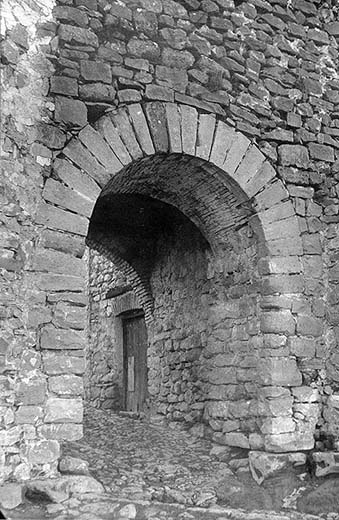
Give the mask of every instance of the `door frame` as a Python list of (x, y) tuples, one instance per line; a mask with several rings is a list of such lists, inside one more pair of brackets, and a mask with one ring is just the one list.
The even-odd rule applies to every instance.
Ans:
[[(143, 318), (145, 321), (145, 314), (143, 309), (132, 309), (124, 312), (119, 315), (120, 320), (121, 324), (122, 334), (122, 345), (123, 367), (123, 382), (122, 380), (123, 388), (123, 410), (127, 410), (127, 403), (128, 381), (128, 359), (126, 353), (125, 337), (124, 328), (124, 321), (127, 321), (131, 319), (138, 318)], [(146, 321), (145, 323), (146, 330), (147, 332)], [(146, 353), (147, 351), (147, 344), (146, 346)], [(147, 371), (147, 364), (146, 369)]]

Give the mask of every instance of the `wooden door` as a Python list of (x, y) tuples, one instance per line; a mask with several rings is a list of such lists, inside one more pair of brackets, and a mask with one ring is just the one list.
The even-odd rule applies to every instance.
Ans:
[(124, 379), (125, 409), (128, 411), (138, 412), (143, 410), (143, 408), (147, 393), (147, 333), (144, 315), (140, 315), (134, 316), (127, 316), (123, 317), (123, 332), (124, 354)]

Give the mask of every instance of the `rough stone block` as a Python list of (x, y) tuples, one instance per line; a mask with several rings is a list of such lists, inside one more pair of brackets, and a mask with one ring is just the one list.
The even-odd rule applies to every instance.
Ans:
[(30, 405), (24, 405), (19, 407), (15, 414), (15, 420), (17, 424), (35, 424), (38, 420), (42, 418), (43, 414), (43, 410), (42, 407)]
[(11, 510), (17, 507), (22, 503), (23, 499), (23, 488), (22, 484), (16, 483), (6, 483), (0, 486), (0, 505), (5, 509)]
[(56, 94), (60, 94), (66, 96), (78, 96), (78, 84), (76, 79), (64, 76), (55, 76), (50, 79), (51, 85), (50, 89), (52, 93)]
[(60, 96), (55, 96), (55, 121), (76, 127), (84, 127), (87, 123), (87, 110), (86, 106), (82, 101)]
[(215, 368), (211, 370), (208, 376), (209, 382), (210, 382), (217, 385), (220, 384), (235, 384), (237, 383), (237, 379), (236, 372), (233, 368), (229, 368), (224, 367), (220, 368)]
[(264, 333), (284, 334), (289, 335), (294, 335), (295, 331), (295, 322), (293, 317), (290, 311), (286, 310), (282, 310), (278, 312), (266, 312), (262, 313), (261, 320), (261, 331)]
[(229, 415), (229, 403), (225, 402), (217, 401), (211, 401), (207, 403), (206, 410), (207, 415), (211, 418), (217, 419), (215, 418), (227, 419)]
[(249, 451), (249, 464), (252, 475), (255, 481), (260, 485), (267, 479), (279, 474), (282, 470), (287, 470), (291, 467), (306, 466), (306, 453), (276, 454), (265, 453), (261, 451)]
[(244, 434), (239, 432), (232, 432), (224, 434), (224, 443), (228, 446), (238, 447), (246, 449), (250, 448), (248, 437)]
[(52, 423), (42, 425), (39, 429), (39, 434), (48, 439), (52, 439), (62, 441), (66, 440), (73, 441), (81, 439), (83, 435), (83, 428), (82, 424), (76, 424), (72, 423), (64, 424), (56, 424)]
[(36, 286), (40, 289), (46, 291), (70, 291), (83, 292), (85, 288), (85, 282), (84, 278), (75, 276), (71, 276), (56, 274), (40, 273), (35, 279)]
[(111, 69), (109, 65), (105, 63), (97, 61), (88, 61), (82, 60), (80, 63), (80, 73), (83, 80), (90, 82), (96, 82), (96, 81), (105, 83), (110, 84), (112, 83), (112, 74)]
[(86, 339), (84, 334), (78, 331), (73, 330), (61, 329), (56, 328), (51, 325), (47, 325), (42, 328), (40, 340), (40, 345), (42, 349), (57, 350), (80, 350), (85, 348), (86, 343)]
[(263, 421), (261, 428), (261, 432), (264, 434), (278, 434), (283, 433), (294, 432), (296, 428), (296, 423), (291, 417), (287, 417), (283, 416), (284, 417), (278, 417), (268, 418)]
[(78, 235), (85, 236), (87, 235), (88, 223), (89, 222), (87, 218), (77, 215), (53, 206), (49, 204), (42, 203), (38, 205), (35, 221), (38, 224), (44, 225), (49, 228), (65, 231)]
[(273, 358), (264, 359), (259, 366), (259, 373), (261, 382), (265, 385), (282, 386), (301, 386), (302, 382), (302, 376), (294, 359), (281, 357), (271, 357)]
[(66, 456), (60, 459), (58, 468), (60, 472), (65, 474), (86, 475), (89, 473), (89, 466), (88, 462), (82, 459), (69, 456)]
[(70, 328), (73, 329), (81, 330), (85, 329), (87, 316), (87, 310), (81, 307), (66, 304), (63, 302), (59, 302), (56, 307), (54, 312), (54, 316), (53, 323), (58, 327), (66, 329)]
[(46, 392), (47, 388), (45, 379), (34, 378), (27, 380), (22, 380), (19, 384), (17, 392), (17, 403), (21, 403), (24, 405), (38, 405), (44, 403), (46, 396)]
[(77, 277), (81, 277), (85, 276), (85, 266), (84, 261), (71, 255), (49, 249), (36, 249), (32, 262), (32, 270), (39, 271), (45, 271), (50, 273), (65, 274), (72, 273), (72, 276)]
[(308, 146), (311, 158), (327, 162), (335, 162), (334, 150), (332, 147), (321, 144), (314, 143), (310, 143)]
[(45, 373), (49, 375), (74, 374), (80, 375), (84, 373), (85, 369), (85, 361), (83, 357), (74, 356), (68, 355), (61, 353), (48, 352), (44, 352), (42, 356)]
[(101, 83), (87, 83), (79, 86), (79, 95), (80, 99), (88, 101), (97, 102), (103, 102), (112, 103), (114, 100), (116, 95), (116, 91), (113, 86)]
[(50, 391), (56, 394), (63, 395), (82, 395), (83, 391), (83, 380), (82, 378), (72, 374), (68, 375), (50, 376), (48, 380), (48, 386)]
[(320, 398), (319, 392), (317, 388), (314, 388), (306, 386), (302, 386), (300, 387), (292, 388), (292, 393), (296, 401), (309, 403), (318, 402)]
[(66, 134), (64, 130), (53, 125), (41, 122), (40, 124), (36, 125), (36, 140), (47, 146), (52, 149), (61, 149), (64, 147), (66, 140)]
[(118, 91), (118, 97), (119, 103), (136, 103), (142, 100), (139, 90), (133, 89), (124, 89)]
[(30, 464), (43, 464), (50, 463), (55, 461), (59, 458), (60, 454), (60, 447), (59, 443), (55, 440), (38, 440), (40, 441), (35, 441), (27, 447), (27, 458)]
[(89, 29), (85, 29), (80, 27), (78, 27), (71, 25), (60, 24), (58, 32), (59, 38), (63, 41), (70, 43), (74, 43), (79, 44), (91, 46), (95, 47), (95, 48), (99, 46), (98, 39), (95, 33)]
[(323, 328), (323, 320), (316, 318), (312, 316), (299, 315), (297, 318), (297, 333), (305, 336), (309, 336), (318, 337), (322, 334)]
[(290, 274), (284, 275), (280, 274), (276, 275), (272, 273), (271, 275), (263, 279), (263, 283), (262, 290), (264, 295), (276, 294), (277, 293), (297, 294), (302, 292), (304, 288), (304, 281), (302, 275), (296, 275)]
[(30, 480), (27, 484), (26, 495), (28, 498), (39, 497), (43, 497), (50, 502), (58, 504), (65, 501), (69, 498), (69, 487), (65, 481), (59, 478), (57, 479), (46, 479), (46, 478), (42, 480), (38, 479)]
[(289, 166), (289, 165), (298, 167), (307, 168), (309, 160), (308, 150), (305, 146), (297, 145), (280, 145), (278, 148), (278, 152), (281, 163), (284, 166)]
[(167, 67), (159, 65), (156, 68), (156, 78), (157, 82), (164, 86), (168, 87), (176, 91), (184, 94), (188, 83), (188, 76), (185, 70), (178, 68)]
[(296, 432), (275, 434), (271, 435), (266, 435), (265, 440), (265, 450), (272, 452), (289, 452), (298, 451), (309, 450), (313, 449), (314, 445), (314, 439), (313, 432), (309, 431), (305, 432), (294, 431)]
[(48, 423), (81, 423), (83, 416), (83, 405), (81, 399), (67, 399), (51, 397), (47, 401), (46, 405), (46, 409), (45, 422)]
[(81, 27), (85, 27), (88, 23), (88, 18), (87, 14), (83, 11), (79, 9), (65, 5), (63, 6), (55, 6), (53, 9), (53, 13), (56, 18), (61, 21), (66, 23), (70, 23), (73, 25), (77, 25)]
[(298, 357), (304, 357), (311, 358), (315, 357), (316, 348), (315, 341), (312, 339), (306, 338), (294, 337), (290, 339), (290, 353)]
[(315, 468), (315, 477), (324, 477), (328, 475), (339, 474), (339, 452), (312, 452), (312, 460), (314, 464)]
[(170, 88), (158, 85), (149, 84), (151, 85), (146, 85), (145, 98), (150, 100), (154, 100), (172, 102), (174, 101), (174, 92)]
[(22, 428), (18, 426), (14, 426), (7, 430), (0, 430), (0, 446), (12, 446), (18, 442), (19, 442), (21, 436)]

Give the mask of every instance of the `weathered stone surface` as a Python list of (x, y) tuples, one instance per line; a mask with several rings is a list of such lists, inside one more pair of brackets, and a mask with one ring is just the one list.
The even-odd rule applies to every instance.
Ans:
[(49, 125), (51, 124), (42, 123), (37, 126), (36, 130), (37, 134), (37, 141), (38, 141), (53, 149), (62, 149), (66, 141), (66, 136), (65, 132), (61, 129), (55, 126)]
[(40, 339), (40, 345), (42, 349), (57, 350), (80, 350), (84, 348), (86, 343), (84, 334), (80, 332), (72, 330), (67, 330), (56, 328), (50, 325), (48, 325), (42, 328)]
[(84, 373), (85, 367), (85, 362), (83, 357), (74, 356), (56, 353), (48, 352), (43, 352), (43, 363), (45, 371), (48, 375), (71, 374), (76, 374), (80, 375)]
[(259, 371), (261, 379), (264, 385), (300, 386), (302, 382), (302, 376), (298, 368), (295, 360), (291, 358), (280, 358), (277, 357), (273, 358), (269, 358), (263, 361), (259, 367)]
[(249, 464), (252, 475), (255, 481), (260, 485), (267, 479), (273, 476), (283, 470), (286, 470), (291, 467), (302, 466), (306, 465), (306, 453), (278, 454), (271, 454), (258, 451), (249, 451)]
[(83, 382), (82, 378), (75, 375), (69, 374), (71, 375), (50, 376), (48, 380), (48, 386), (50, 391), (56, 394), (63, 395), (82, 395), (83, 391)]
[(239, 432), (234, 432), (230, 433), (226, 433), (224, 436), (224, 441), (226, 445), (248, 449), (250, 448), (248, 437), (244, 434)]
[(37, 405), (42, 404), (45, 400), (47, 387), (45, 379), (41, 378), (32, 378), (27, 380), (22, 380), (19, 384), (18, 388), (17, 399), (18, 403), (25, 405)]
[(94, 47), (98, 47), (98, 39), (96, 35), (91, 30), (73, 26), (71, 25), (60, 24), (58, 32), (60, 39), (66, 42), (92, 46)]
[(42, 435), (46, 438), (61, 441), (67, 440), (72, 441), (79, 440), (83, 435), (83, 429), (82, 424), (77, 424), (71, 423), (67, 424), (58, 424), (53, 423), (49, 424), (44, 424), (39, 430)]
[(298, 145), (279, 145), (278, 150), (279, 155), (282, 165), (290, 166), (289, 165), (301, 167), (307, 167), (309, 159), (308, 151), (306, 147)]
[(53, 462), (57, 460), (60, 454), (60, 448), (59, 443), (55, 440), (40, 440), (33, 443), (27, 447), (27, 457), (28, 461), (32, 464), (43, 464)]
[(66, 399), (50, 397), (47, 401), (46, 406), (46, 410), (45, 423), (65, 423), (69, 422), (82, 423), (83, 411), (82, 399)]
[(59, 479), (30, 480), (26, 485), (26, 491), (25, 495), (28, 499), (33, 500), (38, 497), (48, 502), (56, 503), (60, 503), (68, 499), (70, 494), (69, 487), (67, 481), (59, 478)]
[(90, 476), (84, 475), (74, 475), (76, 476), (69, 475), (61, 478), (68, 484), (70, 493), (77, 495), (83, 496), (84, 493), (92, 493), (99, 494), (104, 493), (104, 488), (102, 484)]
[(4, 509), (8, 509), (10, 510), (15, 508), (21, 504), (23, 500), (23, 489), (22, 484), (14, 483), (7, 483), (0, 486), (0, 504)]
[(51, 79), (51, 92), (55, 94), (60, 94), (66, 96), (77, 96), (78, 92), (78, 84), (76, 79), (74, 78), (60, 76), (56, 76)]
[(286, 310), (282, 310), (278, 312), (266, 312), (262, 314), (261, 321), (261, 329), (263, 333), (283, 333), (287, 335), (293, 335), (295, 331), (295, 321), (290, 311)]
[(15, 419), (17, 424), (35, 424), (38, 420), (42, 418), (43, 414), (43, 410), (42, 407), (30, 405), (26, 406), (24, 405), (19, 407), (15, 414)]
[(65, 97), (57, 96), (55, 99), (55, 120), (58, 122), (63, 123), (67, 125), (79, 127), (84, 127), (87, 123), (87, 110), (86, 106), (82, 101), (74, 99), (70, 99)]
[(315, 466), (315, 477), (324, 477), (331, 474), (335, 474), (339, 473), (339, 452), (313, 452), (311, 456), (313, 462)]
[(45, 203), (41, 203), (38, 207), (35, 219), (36, 223), (43, 225), (49, 228), (66, 231), (77, 235), (86, 236), (88, 225), (88, 220), (84, 217), (76, 215)]
[(35, 283), (38, 288), (42, 290), (51, 291), (71, 291), (80, 292), (84, 291), (85, 287), (85, 283), (84, 279), (78, 276), (70, 276), (66, 275), (56, 274), (40, 273), (35, 279)]
[(273, 452), (291, 452), (296, 451), (309, 450), (314, 447), (314, 439), (313, 432), (302, 432), (294, 431), (296, 432), (267, 435), (265, 438), (265, 450)]
[(65, 254), (61, 252), (48, 249), (36, 249), (32, 264), (32, 269), (36, 271), (44, 271), (49, 273), (66, 274), (72, 273), (72, 276), (84, 276), (85, 272), (85, 267), (82, 260), (73, 256)]
[(59, 462), (58, 468), (61, 473), (67, 474), (84, 475), (88, 475), (89, 471), (88, 462), (82, 459), (77, 458), (69, 456), (64, 456), (66, 457), (61, 458)]
[(112, 85), (108, 85), (103, 83), (87, 83), (79, 86), (79, 98), (88, 101), (92, 101), (105, 102), (112, 103), (114, 100), (116, 95), (116, 91)]
[(53, 179), (48, 179), (43, 190), (43, 197), (45, 200), (63, 208), (85, 216), (90, 217), (93, 209), (94, 203), (75, 191), (68, 188)]
[(101, 63), (97, 61), (84, 61), (84, 60), (80, 62), (80, 73), (83, 80), (90, 82), (101, 82), (111, 84), (112, 80), (112, 75), (110, 66), (104, 63)]

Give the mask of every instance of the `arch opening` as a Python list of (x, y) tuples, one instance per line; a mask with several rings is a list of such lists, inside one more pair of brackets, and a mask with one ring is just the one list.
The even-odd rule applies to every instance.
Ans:
[[(144, 411), (171, 421), (180, 421), (188, 427), (199, 425), (205, 432), (216, 437), (237, 437), (249, 447), (249, 435), (259, 431), (258, 408), (258, 366), (262, 342), (259, 324), (259, 297), (260, 287), (258, 269), (260, 235), (252, 227), (253, 212), (248, 201), (239, 190), (239, 198), (219, 180), (215, 169), (205, 161), (177, 154), (160, 154), (133, 163), (125, 168), (104, 187), (93, 211), (87, 241), (92, 250), (90, 254), (91, 338), (88, 363), (87, 397), (95, 406), (123, 409), (121, 367), (119, 316), (124, 311), (141, 307), (148, 316), (148, 347), (147, 351), (148, 393)], [(152, 299), (152, 310), (146, 304), (145, 295)]]

